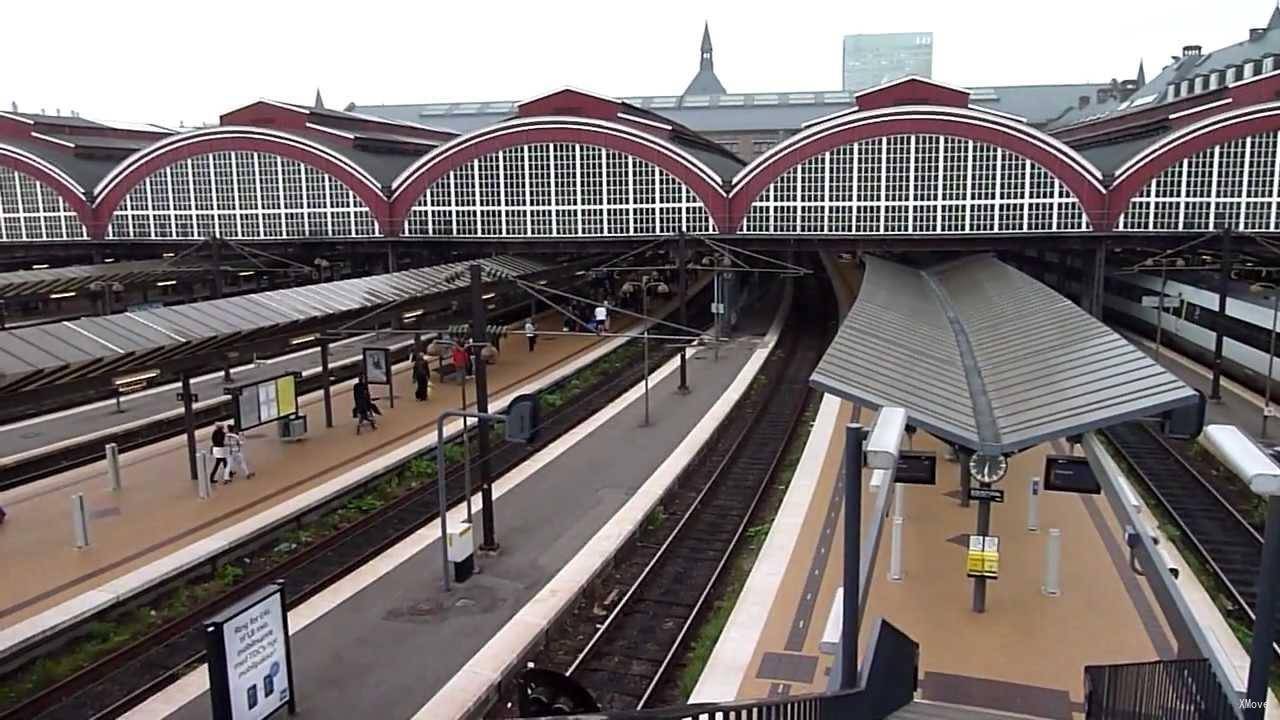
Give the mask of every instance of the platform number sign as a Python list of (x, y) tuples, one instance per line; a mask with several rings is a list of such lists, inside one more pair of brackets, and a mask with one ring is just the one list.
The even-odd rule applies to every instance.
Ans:
[(293, 680), (289, 632), (283, 585), (274, 582), (205, 623), (212, 716), (214, 720), (262, 720), (283, 707), (287, 707), (290, 715), (296, 714), (296, 695)]

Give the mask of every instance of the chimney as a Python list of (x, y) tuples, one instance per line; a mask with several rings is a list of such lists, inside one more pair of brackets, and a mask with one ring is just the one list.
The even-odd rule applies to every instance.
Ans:
[(1267, 32), (1266, 28), (1251, 28), (1249, 32), (1249, 41), (1255, 41), (1263, 37)]
[(1078, 99), (1077, 107), (1081, 110), (1085, 109), (1090, 103), (1090, 95), (1081, 95)]
[(1202, 53), (1202, 47), (1198, 45), (1187, 45), (1183, 47), (1182, 54), (1183, 58), (1190, 57), (1199, 57)]

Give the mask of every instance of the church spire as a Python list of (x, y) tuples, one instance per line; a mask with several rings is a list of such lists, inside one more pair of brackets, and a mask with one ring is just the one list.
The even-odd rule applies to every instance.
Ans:
[(1273, 12), (1266, 28), (1269, 31), (1280, 28), (1280, 0), (1278, 0), (1277, 5)]
[(701, 50), (700, 69), (703, 70), (713, 71), (713, 49), (711, 39), (709, 32), (709, 22), (704, 22), (704, 32), (701, 44)]
[(1144, 87), (1146, 83), (1144, 64), (1142, 60), (1140, 60), (1140, 64), (1137, 72), (1136, 81), (1138, 88)]
[(313, 109), (325, 109), (320, 89), (317, 88), (313, 105)]
[(709, 31), (709, 23), (704, 23), (704, 31), (701, 43), (699, 71), (693, 80), (685, 90), (684, 95), (724, 95), (726, 91), (714, 73), (713, 58), (713, 49)]

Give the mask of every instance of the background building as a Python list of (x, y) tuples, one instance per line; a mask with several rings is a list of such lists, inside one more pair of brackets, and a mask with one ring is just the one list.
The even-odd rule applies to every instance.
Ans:
[(843, 90), (856, 91), (880, 85), (910, 75), (931, 78), (933, 37), (931, 32), (919, 33), (858, 34), (845, 36), (843, 40)]

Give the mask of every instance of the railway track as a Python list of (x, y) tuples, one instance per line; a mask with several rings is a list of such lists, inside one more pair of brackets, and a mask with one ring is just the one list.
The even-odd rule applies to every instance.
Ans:
[(734, 424), (727, 433), (720, 433), (699, 460), (692, 477), (682, 478), (672, 505), (687, 506), (677, 524), (567, 671), (593, 693), (603, 709), (628, 710), (644, 708), (669, 678), (685, 642), (745, 530), (761, 494), (781, 458), (809, 395), (808, 378), (825, 347), (825, 329), (816, 319), (804, 317), (810, 305), (797, 301), (794, 319), (763, 368), (764, 386), (747, 393), (728, 421)]
[[(1262, 538), (1212, 486), (1191, 467), (1157, 434), (1144, 423), (1129, 422), (1106, 429), (1104, 433), (1136, 472), (1140, 479), (1172, 518), (1185, 538), (1192, 543), (1207, 565), (1227, 590), (1238, 607), (1253, 622), (1257, 596), (1257, 575), (1261, 562)], [(1280, 655), (1280, 647), (1273, 638), (1273, 647)]]
[[(105, 720), (118, 717), (204, 660), (203, 620), (273, 580), (283, 578), (290, 607), (296, 606), (438, 517), (437, 482), (430, 480), (280, 564), (263, 568), (238, 584), (232, 592), (209, 601), (73, 675), (18, 704), (0, 710), (0, 720)], [(489, 456), (494, 480), (603, 407), (642, 378), (642, 369), (634, 362), (624, 370), (606, 376), (555, 411), (544, 413), (540, 440), (531, 446), (498, 441)], [(696, 328), (710, 325), (710, 315), (704, 292), (691, 300), (690, 321)], [(449, 464), (450, 505), (462, 500), (463, 463)], [(653, 365), (660, 364), (679, 352), (668, 346), (654, 351)], [(239, 557), (246, 549), (228, 551), (227, 558)], [(259, 544), (271, 531), (245, 542)], [(637, 348), (639, 340), (631, 340), (624, 348)], [(473, 465), (479, 465), (482, 458), (472, 458)], [(571, 376), (557, 386), (572, 382)]]

